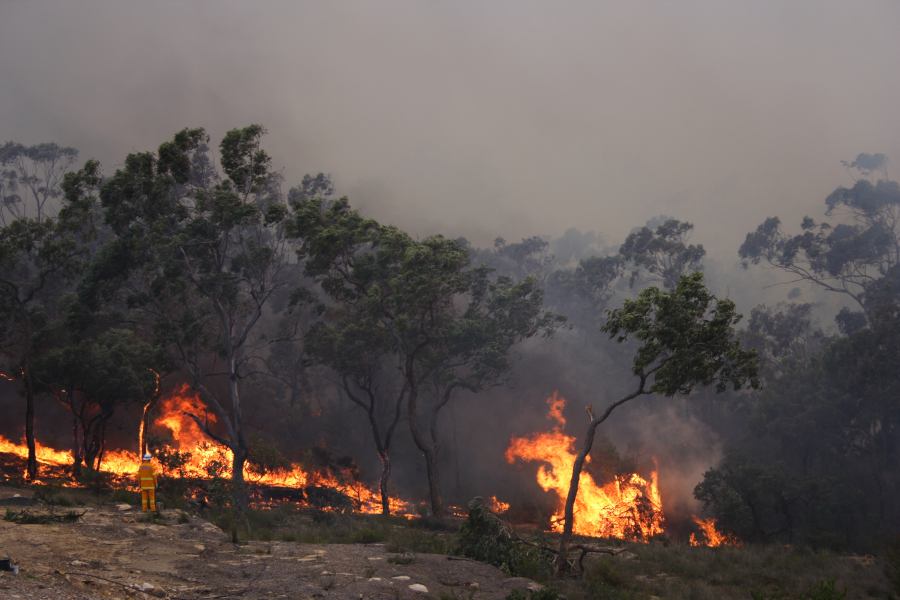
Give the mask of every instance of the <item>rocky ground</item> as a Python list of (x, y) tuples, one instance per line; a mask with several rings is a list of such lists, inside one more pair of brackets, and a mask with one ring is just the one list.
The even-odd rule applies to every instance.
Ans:
[(458, 558), (431, 554), (390, 554), (383, 544), (314, 545), (289, 542), (251, 542), (234, 546), (217, 526), (177, 510), (165, 510), (159, 518), (148, 518), (128, 505), (103, 504), (66, 508), (35, 502), (29, 490), (0, 486), (0, 514), (28, 512), (39, 516), (65, 516), (70, 510), (83, 515), (75, 522), (26, 524), (0, 520), (0, 559), (10, 556), (19, 573), (0, 571), (0, 599), (30, 599), (163, 598), (191, 600), (230, 598), (314, 598), (395, 599), (416, 598), (503, 599), (513, 590), (537, 586), (527, 579), (511, 578), (492, 566)]

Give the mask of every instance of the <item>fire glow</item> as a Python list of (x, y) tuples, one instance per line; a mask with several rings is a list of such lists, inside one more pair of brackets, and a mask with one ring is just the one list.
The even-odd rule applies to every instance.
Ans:
[(718, 531), (714, 519), (704, 519), (694, 516), (693, 519), (701, 534), (699, 537), (696, 533), (691, 533), (689, 542), (691, 546), (700, 546), (717, 547), (725, 545), (740, 545), (737, 539), (722, 533)]
[[(663, 505), (658, 483), (658, 471), (654, 469), (647, 478), (636, 473), (615, 475), (611, 481), (600, 486), (587, 471), (582, 472), (575, 504), (573, 530), (577, 535), (645, 541), (665, 532)], [(518, 460), (540, 463), (535, 480), (541, 488), (556, 495), (557, 505), (551, 520), (551, 530), (558, 532), (563, 530), (565, 505), (576, 455), (575, 446), (576, 438), (563, 432), (566, 422), (563, 412), (566, 401), (555, 392), (546, 400), (549, 408), (547, 418), (555, 423), (550, 431), (512, 438), (506, 452), (506, 459), (511, 465)], [(702, 520), (694, 518), (703, 536), (691, 535), (691, 544), (715, 546), (734, 542), (718, 532), (712, 519)]]
[[(616, 475), (609, 483), (599, 485), (587, 471), (582, 473), (575, 508), (574, 532), (579, 535), (645, 541), (665, 532), (663, 506), (658, 484), (658, 472), (654, 469), (647, 479), (636, 473)], [(187, 385), (182, 385), (160, 401), (154, 412), (158, 415), (150, 424), (148, 433), (162, 439), (151, 451), (158, 471), (167, 476), (201, 480), (231, 477), (232, 455), (230, 449), (212, 442), (188, 414), (196, 415), (214, 428), (217, 422), (215, 415), (208, 413), (203, 402)], [(565, 502), (575, 456), (575, 437), (563, 433), (565, 399), (554, 393), (547, 401), (549, 408), (547, 417), (555, 424), (550, 431), (512, 439), (506, 451), (506, 460), (511, 464), (517, 461), (538, 462), (537, 482), (542, 489), (556, 493), (557, 504), (551, 523), (551, 531), (562, 532)], [(245, 464), (245, 480), (254, 485), (299, 490), (326, 488), (347, 497), (357, 512), (372, 514), (381, 512), (380, 494), (375, 490), (361, 483), (350, 473), (309, 470), (295, 463), (281, 470), (257, 471), (252, 462)], [(133, 486), (140, 458), (138, 453), (126, 450), (105, 450), (102, 456), (101, 471), (114, 475), (120, 485)], [(693, 517), (697, 532), (690, 535), (691, 546), (737, 545), (737, 540), (718, 531), (714, 520)], [(36, 455), (39, 464), (68, 471), (72, 464), (72, 451), (55, 449), (36, 442)], [(0, 453), (9, 453), (25, 460), (28, 455), (27, 447), (0, 436)], [(413, 503), (397, 498), (390, 498), (391, 514), (410, 517), (416, 512)], [(488, 502), (490, 509), (499, 514), (510, 510), (510, 504), (490, 495)], [(147, 442), (141, 425), (138, 446)], [(273, 504), (262, 499), (258, 507), (264, 508)], [(458, 508), (453, 512), (465, 519), (464, 510)], [(73, 480), (63, 485), (78, 485)]]
[[(212, 443), (186, 412), (206, 417), (213, 427), (216, 422), (215, 415), (208, 414), (200, 398), (186, 385), (182, 385), (161, 401), (156, 411), (159, 416), (151, 423), (150, 432), (167, 432), (173, 443), (150, 449), (158, 470), (165, 474), (196, 479), (208, 479), (214, 475), (230, 479), (232, 468), (232, 452), (228, 448)], [(254, 470), (252, 463), (247, 463), (245, 475), (248, 482), (258, 485), (298, 489), (313, 487), (329, 488), (346, 496), (359, 513), (378, 513), (382, 510), (379, 494), (351, 477), (333, 473), (319, 473), (308, 470), (297, 464), (291, 464), (290, 468), (260, 472)], [(140, 463), (139, 453), (126, 450), (108, 450), (103, 453), (100, 470), (132, 483)], [(37, 462), (47, 466), (68, 468), (72, 463), (72, 453), (47, 447), (36, 443)], [(24, 459), (28, 456), (27, 447), (0, 436), (0, 453), (9, 453)], [(177, 451), (181, 464), (171, 472), (158, 460), (161, 454), (173, 455)], [(407, 514), (412, 512), (412, 507), (401, 499), (391, 498), (391, 508), (393, 514)], [(141, 426), (138, 445), (144, 445), (144, 432)]]
[[(576, 534), (588, 536), (646, 540), (664, 532), (663, 523), (662, 500), (659, 492), (657, 473), (652, 471), (649, 481), (637, 474), (619, 475), (601, 487), (586, 470), (581, 475), (574, 511), (575, 516), (573, 530)], [(566, 422), (563, 412), (566, 401), (555, 392), (547, 401), (549, 409), (547, 417), (556, 423), (551, 431), (512, 439), (506, 452), (506, 459), (511, 464), (517, 460), (539, 462), (537, 481), (541, 488), (555, 493), (559, 502), (551, 521), (552, 531), (562, 532), (565, 503), (576, 454), (574, 447), (575, 438), (562, 432)]]
[[(154, 421), (154, 427), (167, 429), (177, 444), (175, 449), (184, 454), (188, 461), (178, 470), (188, 477), (208, 479), (213, 471), (218, 471), (219, 475), (227, 478), (231, 476), (232, 453), (230, 449), (210, 443), (195, 421), (185, 414), (203, 415), (213, 427), (217, 421), (214, 414), (207, 414), (204, 405), (198, 396), (192, 393), (187, 385), (183, 386), (161, 402), (159, 409), (160, 416)], [(256, 472), (251, 463), (246, 466), (246, 479), (252, 483), (269, 486), (288, 488), (306, 488), (311, 486), (329, 488), (342, 494), (351, 500), (359, 512), (372, 514), (381, 512), (380, 497), (378, 493), (350, 477), (340, 477), (336, 474), (313, 472), (293, 463), (289, 469)], [(391, 497), (391, 509), (394, 514), (410, 513), (411, 508), (405, 501)]]

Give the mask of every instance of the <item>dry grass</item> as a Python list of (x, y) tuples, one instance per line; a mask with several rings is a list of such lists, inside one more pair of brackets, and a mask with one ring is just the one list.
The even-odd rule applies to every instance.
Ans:
[(780, 546), (752, 546), (740, 548), (694, 548), (682, 545), (651, 544), (647, 545), (630, 544), (628, 553), (618, 556), (596, 556), (589, 559), (583, 580), (564, 582), (559, 588), (572, 600), (599, 598), (663, 598), (705, 600), (728, 599), (779, 600), (783, 599), (834, 600), (841, 598), (896, 598), (882, 561), (870, 556), (842, 556), (828, 552)]

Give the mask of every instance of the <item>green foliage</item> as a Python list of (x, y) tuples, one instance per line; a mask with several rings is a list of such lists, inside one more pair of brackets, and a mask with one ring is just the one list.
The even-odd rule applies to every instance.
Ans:
[(45, 143), (29, 146), (14, 142), (8, 142), (0, 146), (0, 225), (5, 225), (17, 219), (33, 219), (40, 222), (54, 214), (60, 208), (53, 202), (62, 196), (61, 184), (63, 178), (76, 159), (79, 151), (70, 147), (61, 147), (54, 143)]
[(51, 506), (57, 506), (68, 507), (75, 506), (83, 504), (67, 493), (61, 487), (50, 485), (43, 485), (45, 486), (36, 487), (34, 491), (33, 498), (38, 501)]
[(631, 233), (619, 249), (620, 258), (632, 267), (630, 282), (633, 287), (642, 271), (647, 273), (653, 278), (659, 280), (666, 289), (674, 289), (682, 275), (700, 268), (705, 251), (702, 245), (686, 244), (686, 238), (693, 228), (692, 224), (669, 218), (654, 229), (645, 226)]
[[(217, 173), (209, 156), (208, 137), (203, 129), (184, 129), (159, 147), (157, 152), (130, 153), (122, 167), (102, 183), (100, 194), (105, 220), (114, 234), (97, 255), (78, 292), (83, 305), (92, 310), (116, 311), (139, 325), (165, 354), (167, 366), (180, 369), (193, 383), (208, 408), (216, 415), (216, 428), (205, 427), (199, 415), (194, 415), (206, 434), (216, 442), (230, 448), (236, 458), (233, 491), (235, 505), (247, 504), (241, 469), (249, 451), (241, 410), (241, 389), (249, 367), (249, 347), (262, 341), (261, 324), (275, 297), (286, 284), (286, 243), (282, 224), (290, 213), (279, 191), (279, 176), (271, 170), (271, 159), (260, 146), (265, 130), (257, 124), (227, 132), (218, 148), (223, 174)], [(212, 381), (221, 374), (208, 372), (214, 356), (220, 357), (233, 384), (226, 387), (227, 398), (217, 397)], [(270, 448), (257, 443), (255, 466), (265, 472), (285, 462)]]
[(385, 532), (382, 530), (371, 528), (366, 528), (355, 531), (352, 537), (354, 543), (366, 544), (379, 543), (385, 541)]
[(893, 475), (900, 424), (900, 378), (895, 367), (900, 357), (899, 321), (881, 321), (845, 337), (827, 338), (807, 325), (804, 308), (794, 307), (778, 313), (758, 310), (751, 319), (752, 329), (744, 336), (764, 357), (763, 375), (767, 385), (762, 391), (742, 398), (736, 416), (746, 434), (730, 439), (725, 461), (707, 474), (696, 492), (712, 516), (727, 530), (746, 540), (804, 543), (869, 552), (882, 543), (889, 528), (884, 523), (897, 523), (900, 515), (893, 499), (900, 490)]
[(99, 460), (105, 443), (105, 425), (120, 407), (129, 404), (144, 404), (156, 394), (156, 370), (162, 362), (157, 348), (143, 341), (130, 330), (108, 329), (100, 334), (53, 348), (36, 360), (33, 367), (34, 377), (45, 387), (53, 390), (66, 389), (69, 408), (80, 429), (83, 442), (83, 456), (89, 469), (96, 469), (95, 458)]
[(733, 329), (740, 319), (733, 302), (716, 298), (705, 287), (702, 274), (698, 272), (681, 278), (673, 291), (665, 292), (653, 287), (643, 290), (634, 300), (626, 300), (622, 308), (609, 311), (603, 330), (619, 342), (632, 338), (640, 342), (634, 356), (632, 372), (643, 379), (653, 376), (648, 391), (662, 395), (689, 394), (695, 386), (715, 384), (717, 390), (722, 391), (730, 387), (737, 390), (748, 384), (757, 386), (757, 362), (755, 352), (743, 349)]
[(552, 559), (548, 552), (539, 547), (527, 544), (518, 539), (501, 519), (487, 509), (481, 499), (477, 498), (470, 503), (468, 516), (460, 530), (455, 553), (496, 566), (512, 575), (545, 579), (552, 573)]
[(407, 565), (411, 564), (415, 561), (415, 557), (412, 554), (406, 553), (402, 554), (396, 554), (388, 557), (387, 562), (392, 564), (403, 565)]
[(69, 511), (62, 513), (57, 513), (53, 512), (47, 513), (34, 513), (28, 510), (20, 511), (14, 511), (7, 509), (3, 520), (21, 525), (28, 524), (74, 523), (83, 517), (84, 512)]
[(291, 469), (291, 462), (268, 437), (257, 434), (249, 437), (248, 444), (249, 448), (248, 463), (248, 467), (254, 474), (262, 476), (269, 473), (287, 470)]
[[(288, 225), (289, 234), (298, 240), (298, 255), (305, 260), (305, 273), (316, 279), (334, 304), (326, 313), (327, 319), (313, 327), (307, 339), (311, 357), (337, 371), (351, 400), (367, 411), (380, 457), (386, 454), (405, 399), (412, 438), (429, 463), (428, 474), (434, 513), (442, 514), (437, 477), (435, 426), (424, 432), (418, 421), (425, 412), (429, 423), (438, 423), (440, 411), (458, 389), (476, 393), (501, 382), (510, 369), (510, 349), (519, 341), (541, 334), (548, 335), (562, 322), (559, 317), (543, 310), (543, 292), (531, 277), (517, 283), (505, 277), (491, 278), (488, 268), (472, 266), (470, 252), (464, 243), (438, 235), (418, 240), (399, 230), (362, 217), (344, 198), (335, 201), (298, 191), (292, 196), (293, 218)], [(400, 364), (401, 381), (393, 386), (399, 391), (388, 398), (374, 392), (384, 377), (382, 370), (384, 364)], [(378, 423), (375, 417), (385, 405), (393, 418), (387, 426)], [(431, 404), (428, 411), (421, 409), (419, 397), (427, 394)]]
[[(857, 170), (862, 176), (851, 188), (839, 187), (826, 198), (826, 215), (833, 220), (816, 223), (810, 216), (803, 219), (800, 233), (792, 235), (783, 233), (779, 217), (770, 217), (748, 234), (738, 253), (746, 265), (763, 262), (830, 292), (841, 294), (853, 300), (863, 312), (863, 319), (854, 325), (849, 312), (843, 311), (839, 322), (847, 334), (861, 325), (870, 325), (881, 318), (880, 311), (884, 298), (878, 289), (879, 283), (898, 267), (900, 256), (896, 251), (900, 237), (900, 183), (885, 178), (873, 182), (869, 179), (875, 170), (863, 167), (858, 161), (845, 165)], [(834, 218), (836, 213), (846, 219)]]
[(161, 466), (164, 474), (183, 479), (187, 476), (184, 467), (189, 463), (192, 457), (191, 453), (187, 451), (180, 451), (164, 444), (156, 445), (150, 444), (156, 448), (154, 458)]
[(260, 140), (266, 132), (263, 127), (254, 124), (243, 128), (230, 130), (223, 139), (220, 146), (223, 170), (240, 190), (252, 190), (264, 185), (269, 175), (271, 159), (268, 155), (260, 146)]
[(97, 336), (73, 345), (58, 348), (46, 353), (37, 366), (42, 381), (58, 387), (72, 386), (80, 392), (91, 402), (100, 406), (102, 410), (112, 410), (117, 403), (133, 402), (142, 404), (154, 396), (156, 388), (156, 377), (152, 369), (159, 366), (160, 360), (157, 348), (143, 341), (130, 330), (110, 329)]
[(847, 596), (846, 590), (840, 590), (833, 579), (827, 579), (818, 582), (809, 588), (802, 597), (803, 600), (844, 600)]

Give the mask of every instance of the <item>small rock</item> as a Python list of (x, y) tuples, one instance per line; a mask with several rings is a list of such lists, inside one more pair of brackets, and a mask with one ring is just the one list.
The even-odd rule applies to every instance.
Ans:
[(377, 561), (384, 560), (384, 557), (374, 556), (371, 556), (366, 558), (370, 561)]
[(474, 582), (469, 583), (469, 587), (474, 590), (476, 590), (476, 591), (480, 589), (480, 585), (478, 582)]
[(372, 577), (368, 578), (368, 581), (373, 582), (383, 581), (382, 580), (382, 578), (378, 577)]
[(78, 560), (74, 560), (69, 563), (73, 566), (80, 567), (88, 566), (88, 563), (84, 561)]
[(200, 552), (203, 552), (205, 549), (205, 545), (201, 544), (196, 544), (195, 543), (194, 548)]
[(396, 576), (392, 577), (392, 579), (400, 581), (406, 581), (410, 580), (410, 577), (405, 575), (398, 575), (400, 576)]
[(133, 508), (130, 504), (122, 503), (116, 505), (116, 509), (121, 512), (129, 511)]
[(165, 591), (147, 582), (144, 582), (134, 587), (140, 591), (151, 595), (157, 597), (165, 597), (166, 594)]
[(309, 555), (296, 559), (300, 562), (307, 562), (316, 561), (320, 559), (322, 555), (316, 554), (311, 554), (313, 555)]
[(527, 589), (533, 591), (532, 585), (535, 585), (535, 582), (529, 579), (522, 577), (514, 577), (503, 580), (502, 584), (505, 589), (513, 589), (522, 590)]
[(421, 584), (412, 584), (407, 587), (412, 591), (420, 593), (428, 593), (428, 589), (425, 585)]

